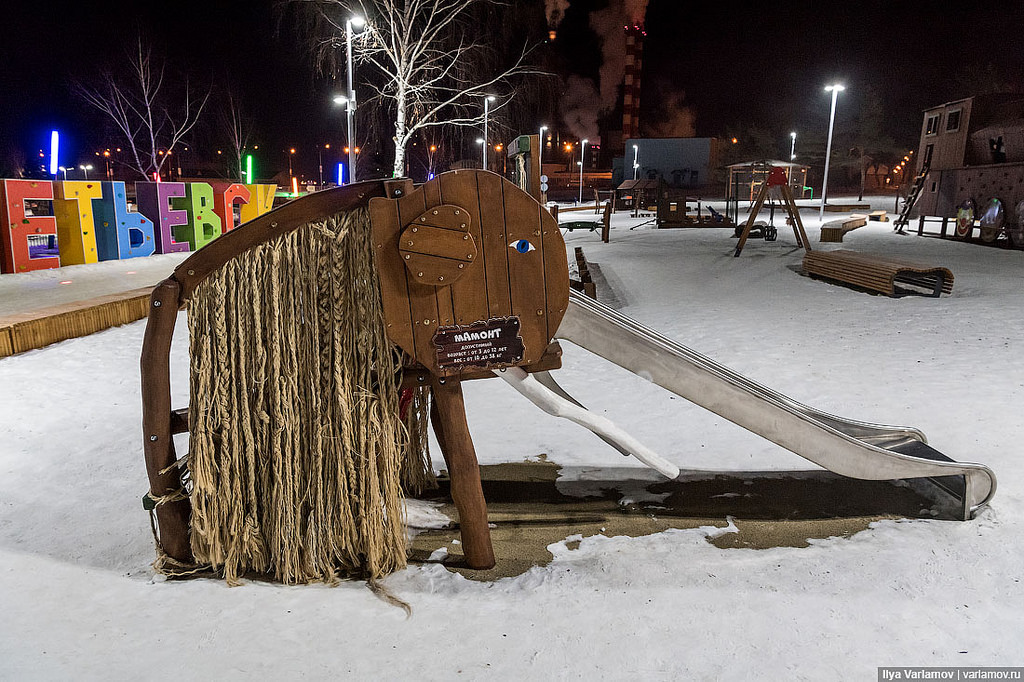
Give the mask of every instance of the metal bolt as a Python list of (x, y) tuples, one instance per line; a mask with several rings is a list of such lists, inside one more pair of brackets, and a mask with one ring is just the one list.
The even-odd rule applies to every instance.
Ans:
[(443, 281), (444, 279), (444, 277), (443, 276), (439, 276), (438, 279), (438, 281)]
[(542, 316), (544, 313), (545, 312), (541, 309), (537, 309), (536, 312), (536, 313), (538, 316)]
[(192, 276), (195, 274), (194, 270), (189, 269), (187, 272), (188, 275)]
[(539, 230), (537, 230), (532, 233), (536, 236), (540, 236), (541, 235), (541, 231)]
[(411, 231), (414, 233), (418, 232), (418, 228), (417, 227), (413, 227)]
[(414, 242), (412, 241), (408, 241), (408, 246), (413, 246), (414, 244)]
[(434, 209), (436, 210), (433, 210), (433, 215), (437, 215), (438, 214), (438, 210)]
[(467, 234), (465, 234), (463, 238), (464, 240), (468, 240), (469, 239), (469, 235)]
[(406, 260), (408, 260), (412, 257), (408, 254), (406, 254), (405, 257)]
[(420, 222), (425, 222), (426, 220), (426, 218), (424, 217), (420, 217)]
[(272, 222), (271, 225), (272, 228), (276, 228), (278, 224), (277, 222)]
[(459, 209), (455, 209), (454, 212), (455, 215), (460, 215), (460, 211)]
[(423, 323), (425, 326), (429, 326), (431, 322), (429, 319), (425, 319)]
[(471, 259), (470, 260), (473, 258), (473, 254), (467, 254), (467, 259)]
[(149, 436), (149, 440), (152, 442), (154, 442), (158, 440), (158, 436), (154, 434)]
[(463, 263), (459, 263), (458, 266), (459, 269), (463, 269), (464, 268), (464, 264)]
[(395, 189), (394, 191), (394, 195), (395, 197), (399, 197), (403, 195), (403, 191), (400, 189)]
[(418, 278), (423, 276), (423, 272), (421, 272), (417, 273)]

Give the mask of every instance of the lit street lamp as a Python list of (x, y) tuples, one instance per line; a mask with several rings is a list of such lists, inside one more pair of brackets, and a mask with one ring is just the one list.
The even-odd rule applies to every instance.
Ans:
[(795, 146), (796, 132), (790, 132), (791, 140), (791, 161), (794, 161), (796, 157), (795, 154)]
[(831, 92), (831, 107), (827, 143), (824, 174), (821, 197), (821, 203), (819, 211), (819, 220), (823, 219), (826, 200), (827, 182), (828, 178), (831, 147), (837, 99), (838, 93), (846, 88), (840, 84), (833, 84), (825, 87), (825, 91)]
[(58, 166), (58, 170), (62, 172), (64, 181), (67, 181), (67, 167), (63, 166)]
[(347, 81), (347, 139), (349, 150), (349, 183), (356, 181), (355, 157), (354, 118), (356, 106), (356, 98), (353, 85), (353, 71), (352, 50), (353, 28), (362, 29), (366, 21), (360, 16), (353, 16), (346, 21)]
[(88, 180), (88, 171), (92, 170), (93, 166), (91, 164), (88, 164), (84, 165), (80, 165), (79, 167), (84, 173), (84, 179)]
[(483, 170), (487, 170), (487, 105), (495, 100), (495, 95), (483, 95), (483, 141), (482, 139), (483, 147)]
[(579, 204), (582, 205), (583, 187), (583, 177), (586, 148), (588, 143), (588, 139), (583, 139), (581, 142), (581, 158), (579, 163), (580, 165), (580, 181), (579, 200)]
[(634, 175), (634, 180), (638, 180), (638, 173), (640, 166), (638, 160), (638, 156), (639, 152), (637, 143), (633, 145), (634, 153), (634, 161), (633, 165)]
[(292, 158), (296, 152), (296, 148), (290, 148), (288, 157), (289, 163), (289, 177), (293, 177), (293, 171)]

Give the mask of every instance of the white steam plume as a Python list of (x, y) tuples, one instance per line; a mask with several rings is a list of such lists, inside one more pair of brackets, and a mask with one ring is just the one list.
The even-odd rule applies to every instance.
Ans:
[(545, 0), (545, 12), (549, 28), (555, 29), (561, 21), (565, 11), (569, 6), (568, 0)]

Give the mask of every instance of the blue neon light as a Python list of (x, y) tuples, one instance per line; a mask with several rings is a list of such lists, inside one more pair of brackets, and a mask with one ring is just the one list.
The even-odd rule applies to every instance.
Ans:
[(49, 173), (52, 175), (57, 175), (59, 164), (59, 133), (56, 129), (51, 132), (50, 156)]

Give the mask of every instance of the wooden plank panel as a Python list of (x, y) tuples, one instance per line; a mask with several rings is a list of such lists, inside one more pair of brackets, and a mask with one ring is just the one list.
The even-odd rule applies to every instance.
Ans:
[(406, 270), (398, 250), (398, 240), (402, 227), (399, 217), (397, 202), (384, 198), (375, 198), (370, 200), (369, 205), (373, 234), (374, 249), (386, 324), (389, 339), (408, 354), (415, 355), (415, 345), (411, 312), (407, 302), (408, 295), (406, 276)]
[[(412, 320), (412, 328), (415, 351), (413, 355), (419, 362), (433, 371), (436, 367), (433, 344), (431, 340), (438, 324), (438, 308), (435, 287), (419, 284), (403, 265), (402, 270), (406, 276), (408, 295), (408, 303)], [(406, 194), (398, 199), (398, 218), (402, 229), (427, 209), (424, 192), (421, 188)]]
[(428, 225), (413, 225), (409, 230), (403, 232), (403, 241), (400, 245), (401, 250), (413, 253), (436, 256), (469, 262), (472, 260), (469, 256), (475, 257), (476, 243), (472, 236), (465, 232)]
[[(521, 333), (525, 347), (523, 363), (529, 364), (538, 360), (550, 339), (547, 330), (547, 306), (540, 205), (524, 192), (513, 187), (505, 187), (505, 224), (507, 241), (510, 294), (513, 314), (521, 317)], [(508, 244), (527, 240), (531, 248), (520, 251)], [(561, 256), (565, 260), (564, 247)]]
[[(438, 287), (435, 293), (438, 311), (438, 325), (454, 325), (455, 316), (451, 289), (449, 285), (444, 287)], [(434, 179), (424, 184), (421, 188), (424, 192), (426, 207), (428, 209), (442, 204), (441, 195), (440, 180)]]
[(553, 338), (568, 306), (569, 294), (569, 274), (566, 247), (557, 221), (542, 205), (538, 205), (542, 233), (543, 253), (547, 299), (547, 335), (549, 339)]
[[(487, 252), (483, 248), (475, 266), (467, 266), (467, 273), (451, 286), (456, 324), (470, 324), (474, 322), (488, 319), (489, 314), (486, 282)], [(480, 219), (481, 210), (477, 190), (477, 175), (483, 171), (455, 171), (438, 176), (442, 203), (464, 207), (471, 214), (470, 232), (478, 245), (482, 243)]]
[(506, 317), (512, 314), (508, 272), (508, 259), (511, 252), (505, 226), (504, 197), (505, 188), (513, 186), (497, 175), (490, 173), (480, 173), (477, 178), (480, 212), (479, 219), (482, 234), (481, 251), (486, 250), (485, 270), (488, 304), (488, 316), (493, 317)]
[(440, 183), (436, 178), (423, 184), (421, 188), (424, 192), (426, 205), (428, 209), (439, 205), (443, 203), (441, 199), (441, 190)]

